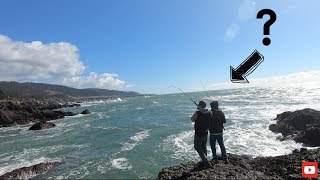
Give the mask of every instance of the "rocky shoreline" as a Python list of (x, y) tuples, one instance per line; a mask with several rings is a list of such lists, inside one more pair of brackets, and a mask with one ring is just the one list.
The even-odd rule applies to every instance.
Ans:
[[(306, 148), (301, 148), (300, 150), (296, 149), (291, 154), (273, 157), (258, 157), (254, 158), (246, 155), (241, 155), (229, 154), (229, 164), (224, 164), (222, 160), (219, 160), (218, 163), (211, 163), (213, 167), (203, 167), (201, 164), (192, 162), (182, 164), (170, 167), (163, 168), (158, 175), (158, 180), (167, 179), (175, 179), (179, 180), (188, 179), (302, 179), (302, 171), (301, 166), (303, 161), (310, 162), (320, 162), (320, 148), (311, 150), (307, 150)], [(306, 108), (308, 109), (299, 110), (292, 112), (285, 112), (277, 115), (276, 120), (277, 120), (276, 124), (270, 124), (269, 129), (274, 132), (282, 134), (281, 141), (291, 139), (303, 143), (307, 146), (320, 146), (320, 111)]]
[(301, 172), (302, 172), (301, 165), (303, 161), (314, 162), (320, 162), (320, 148), (312, 150), (301, 149), (303, 150), (295, 150), (295, 152), (289, 155), (285, 155), (273, 157), (261, 157), (253, 158), (249, 156), (245, 155), (240, 155), (230, 154), (229, 157), (230, 164), (224, 164), (222, 160), (219, 160), (218, 163), (212, 163), (213, 166), (209, 168), (204, 167), (196, 163), (189, 163), (181, 164), (176, 166), (164, 168), (162, 170), (158, 175), (158, 180), (167, 179), (174, 179), (178, 180), (189, 179), (302, 179)]
[(271, 124), (269, 127), (270, 130), (276, 133), (282, 133), (280, 140), (292, 139), (298, 142), (303, 143), (308, 146), (320, 146), (320, 111), (312, 109), (307, 108), (302, 110), (298, 110), (293, 112), (288, 111), (277, 115), (276, 120), (277, 120), (276, 124)]
[(48, 101), (44, 100), (24, 99), (7, 99), (0, 101), (0, 127), (9, 127), (19, 125), (24, 125), (40, 121), (47, 121), (59, 119), (63, 118), (67, 116), (73, 116), (79, 114), (72, 112), (66, 112), (54, 109), (58, 109), (68, 107), (76, 107), (81, 105), (79, 104), (60, 104), (56, 102)]
[(28, 179), (40, 174), (44, 173), (48, 171), (61, 164), (61, 162), (57, 162), (50, 162), (37, 164), (29, 167), (25, 167), (14, 170), (10, 172), (5, 173), (5, 174), (0, 176), (0, 180), (4, 180), (21, 179)]

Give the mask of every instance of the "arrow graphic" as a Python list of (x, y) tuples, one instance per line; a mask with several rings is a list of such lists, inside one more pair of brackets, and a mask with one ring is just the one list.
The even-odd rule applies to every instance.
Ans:
[(250, 74), (263, 62), (264, 58), (262, 54), (261, 54), (256, 50), (254, 50), (252, 54), (235, 69), (231, 66), (230, 67), (230, 77), (232, 82), (235, 83), (248, 83), (250, 82), (246, 79), (246, 75), (247, 76)]

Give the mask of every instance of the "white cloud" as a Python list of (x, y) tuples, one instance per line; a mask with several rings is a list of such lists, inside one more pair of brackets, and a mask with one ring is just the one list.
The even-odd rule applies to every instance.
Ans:
[(231, 41), (235, 38), (239, 31), (239, 26), (236, 24), (231, 24), (227, 29), (225, 33), (224, 39), (226, 42), (230, 42)]
[[(238, 9), (238, 16), (237, 18), (241, 21), (246, 21), (252, 18), (255, 18), (256, 12), (256, 2), (255, 2), (252, 0), (243, 0)], [(225, 42), (231, 42), (237, 35), (240, 29), (240, 26), (236, 23), (232, 23), (234, 24), (228, 25), (230, 26), (226, 29), (224, 38)]]
[(240, 6), (238, 10), (238, 16), (241, 21), (245, 21), (256, 17), (256, 2), (255, 2), (252, 0), (243, 0), (243, 1)]
[(60, 77), (77, 75), (81, 73), (85, 68), (83, 64), (80, 60), (77, 47), (69, 43), (64, 42), (44, 44), (42, 42), (36, 41), (29, 43), (18, 41), (13, 41), (8, 37), (0, 34), (0, 80), (11, 81), (31, 81), (45, 79), (56, 78)]
[(66, 85), (71, 87), (80, 88), (92, 88), (111, 89), (122, 89), (126, 87), (131, 87), (128, 85), (126, 85), (126, 82), (118, 79), (118, 75), (116, 74), (111, 74), (107, 73), (101, 74), (97, 74), (93, 72), (92, 72), (87, 76), (79, 76), (68, 78), (64, 78), (62, 82), (63, 85)]
[(250, 83), (248, 84), (244, 84), (232, 83), (230, 80), (230, 83), (222, 83), (212, 84), (208, 86), (208, 89), (231, 89), (235, 88), (256, 87), (302, 87), (300, 86), (307, 87), (320, 87), (320, 71), (310, 71), (308, 72), (301, 72), (292, 74), (285, 76), (272, 77), (264, 78), (250, 79), (249, 77), (248, 79)]
[(99, 74), (92, 72), (87, 76), (83, 76), (82, 73), (85, 69), (85, 67), (80, 59), (78, 48), (76, 46), (66, 42), (44, 44), (38, 40), (30, 43), (12, 40), (8, 37), (0, 34), (0, 81), (27, 81), (40, 82), (43, 80), (48, 80), (54, 83), (56, 83), (77, 88), (93, 88), (116, 89), (121, 89), (125, 87), (131, 87), (126, 82), (119, 79), (117, 74), (108, 74), (110, 73)]

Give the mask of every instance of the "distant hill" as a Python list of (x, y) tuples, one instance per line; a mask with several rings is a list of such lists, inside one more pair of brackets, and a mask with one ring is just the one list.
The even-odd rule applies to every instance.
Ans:
[(97, 99), (101, 98), (120, 97), (137, 96), (142, 95), (136, 92), (129, 92), (112, 90), (102, 89), (91, 88), (87, 89), (78, 89), (60, 85), (56, 85), (40, 83), (34, 83), (26, 82), (28, 83), (10, 82), (6, 82), (2, 81), (0, 84), (0, 94), (5, 94), (5, 96), (9, 96), (11, 98), (24, 98), (47, 99), (52, 99), (60, 101), (82, 100)]

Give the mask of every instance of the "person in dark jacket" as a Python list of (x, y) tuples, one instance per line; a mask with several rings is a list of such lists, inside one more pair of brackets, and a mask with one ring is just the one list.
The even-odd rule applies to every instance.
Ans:
[(206, 108), (206, 104), (204, 101), (200, 101), (198, 107), (197, 106), (198, 111), (196, 111), (193, 115), (191, 119), (191, 121), (195, 123), (194, 126), (195, 131), (194, 142), (194, 147), (195, 149), (198, 153), (204, 165), (207, 166), (211, 167), (211, 165), (208, 160), (207, 157), (207, 148), (206, 146), (208, 133), (209, 125), (211, 118), (211, 112), (207, 109)]
[(226, 119), (224, 113), (220, 110), (218, 106), (219, 106), (218, 101), (214, 101), (210, 103), (212, 116), (211, 115), (211, 120), (209, 125), (210, 137), (210, 144), (212, 152), (213, 159), (212, 160), (216, 162), (217, 162), (216, 147), (216, 141), (217, 141), (220, 147), (222, 154), (224, 160), (227, 165), (229, 163), (228, 158), (226, 153), (226, 149), (224, 144), (223, 137), (224, 123), (226, 123)]

